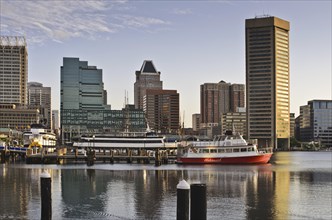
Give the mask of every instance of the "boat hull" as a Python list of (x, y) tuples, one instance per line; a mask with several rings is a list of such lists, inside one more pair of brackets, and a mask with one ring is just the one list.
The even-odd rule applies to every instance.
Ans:
[(272, 155), (272, 153), (267, 153), (265, 154), (256, 155), (252, 156), (232, 157), (221, 157), (223, 158), (218, 157), (212, 158), (214, 157), (207, 158), (203, 157), (199, 158), (195, 157), (181, 157), (177, 158), (177, 163), (184, 164), (264, 164), (268, 163)]

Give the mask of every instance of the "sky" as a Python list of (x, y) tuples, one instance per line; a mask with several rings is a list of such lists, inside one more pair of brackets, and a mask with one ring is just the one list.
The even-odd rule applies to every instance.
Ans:
[(125, 91), (127, 91), (130, 105), (134, 103), (135, 70), (140, 70), (144, 60), (152, 60), (157, 70), (160, 71), (164, 89), (177, 90), (180, 95), (180, 116), (186, 127), (191, 127), (192, 114), (200, 112), (200, 85), (206, 83), (216, 83), (222, 80), (231, 83), (245, 83), (245, 19), (266, 15), (275, 16), (290, 22), (290, 98), (291, 112), (299, 116), (299, 106), (306, 105), (308, 100), (319, 99), (332, 99), (331, 46), (331, 1), (203, 1), (138, 1), (121, 0), (117, 1), (51, 0), (0, 0), (0, 35), (11, 36), (26, 36), (28, 48), (28, 82), (36, 81), (52, 89), (52, 109), (60, 109), (60, 68), (63, 62), (63, 57), (77, 57), (91, 65), (103, 70), (104, 89), (108, 91), (108, 102), (112, 109), (122, 109), (125, 102)]

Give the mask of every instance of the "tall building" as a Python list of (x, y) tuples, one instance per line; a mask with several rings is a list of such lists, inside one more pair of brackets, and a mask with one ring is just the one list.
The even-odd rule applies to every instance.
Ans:
[(290, 137), (295, 137), (295, 115), (294, 113), (290, 113)]
[(162, 82), (160, 79), (160, 74), (161, 74), (155, 67), (152, 61), (153, 60), (145, 60), (140, 70), (135, 72), (136, 76), (136, 81), (134, 84), (134, 100), (135, 108), (139, 109), (143, 109), (143, 97), (145, 96), (147, 88), (148, 89), (152, 89), (161, 90), (163, 87)]
[(260, 18), (246, 19), (245, 25), (246, 45), (246, 94), (247, 116), (247, 130), (249, 139), (257, 139), (260, 146), (269, 146), (277, 148), (289, 149), (290, 125), (290, 100), (289, 77), (289, 34), (290, 26), (289, 22), (276, 17), (262, 17)]
[(230, 112), (238, 112), (241, 107), (242, 109), (245, 105), (244, 98), (244, 88), (245, 88), (243, 84), (235, 84), (227, 83), (223, 81), (218, 82), (220, 83), (205, 83), (200, 86), (200, 96), (201, 102), (200, 106), (201, 110), (201, 119), (202, 127), (206, 127), (209, 124), (214, 123), (220, 124), (222, 119), (222, 114)]
[[(105, 109), (106, 103), (105, 104), (106, 99), (105, 94), (107, 94), (104, 90), (104, 85), (102, 79), (102, 70), (97, 68), (96, 66), (88, 66), (88, 61), (80, 61), (79, 58), (68, 58), (64, 57), (63, 60), (63, 66), (61, 66), (61, 103), (60, 110), (71, 109), (94, 110), (101, 109)], [(61, 111), (60, 114), (62, 115)]]
[(27, 104), (27, 90), (28, 68), (28, 61), (27, 46), (26, 42), (25, 37), (15, 36), (0, 36), (0, 103), (17, 104)]
[(107, 93), (104, 89), (104, 85), (102, 79), (102, 70), (94, 66), (88, 66), (88, 61), (79, 61), (79, 58), (63, 58), (63, 65), (61, 68), (61, 103), (60, 110), (61, 134), (63, 143), (72, 142), (72, 137), (84, 134), (111, 133), (115, 135), (128, 129), (133, 132), (141, 132), (146, 130), (145, 113), (140, 109), (136, 109), (132, 106), (127, 105), (123, 110), (111, 110), (107, 103)]
[(51, 104), (51, 88), (49, 87), (43, 87), (43, 84), (36, 82), (28, 82), (28, 88), (27, 92), (28, 96), (28, 105), (32, 106), (38, 109), (40, 114), (40, 123), (44, 124), (46, 127), (50, 129), (52, 125)]
[(237, 112), (241, 111), (238, 109), (246, 107), (245, 106), (245, 85), (243, 84), (232, 84), (230, 88), (230, 112)]
[(157, 132), (165, 134), (177, 134), (179, 129), (180, 122), (179, 121), (179, 93), (175, 90), (159, 90), (151, 89), (153, 90), (147, 89), (143, 101), (143, 109), (145, 113), (150, 127)]
[(323, 146), (328, 147), (332, 147), (332, 100), (312, 100), (307, 102), (308, 104), (300, 107), (300, 133), (301, 141), (305, 142), (309, 142), (313, 141), (318, 142)]

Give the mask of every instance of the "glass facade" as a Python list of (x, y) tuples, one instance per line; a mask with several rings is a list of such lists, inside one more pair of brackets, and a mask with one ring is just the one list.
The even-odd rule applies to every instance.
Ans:
[(73, 137), (82, 134), (110, 133), (114, 134), (128, 130), (132, 132), (140, 132), (145, 131), (146, 127), (144, 111), (135, 109), (133, 106), (127, 105), (123, 110), (111, 110), (109, 106), (107, 106), (107, 93), (104, 89), (104, 85), (102, 79), (102, 70), (98, 69), (94, 66), (88, 66), (88, 61), (79, 61), (79, 58), (63, 58), (63, 65), (61, 68), (61, 96), (60, 117), (62, 138), (63, 142), (71, 142)]
[(314, 101), (309, 101), (308, 104), (310, 107), (310, 126), (312, 130), (313, 140), (319, 142), (320, 142), (321, 145), (325, 145), (327, 147), (332, 147), (332, 100), (312, 100)]

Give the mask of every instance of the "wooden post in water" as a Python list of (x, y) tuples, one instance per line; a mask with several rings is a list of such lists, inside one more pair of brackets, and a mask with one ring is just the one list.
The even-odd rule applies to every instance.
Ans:
[(161, 161), (159, 149), (156, 149), (155, 156), (155, 166), (160, 166), (161, 165)]
[(90, 149), (87, 151), (87, 159), (86, 157), (87, 161), (87, 165), (90, 166), (94, 165), (95, 155), (95, 151)]
[(176, 219), (179, 220), (189, 220), (189, 212), (190, 194), (190, 186), (185, 180), (181, 180), (177, 186), (177, 215)]
[(41, 184), (41, 219), (44, 220), (51, 220), (52, 218), (52, 206), (51, 187), (51, 177), (49, 173), (45, 171), (43, 171), (40, 176)]
[(128, 155), (127, 162), (128, 163), (132, 163), (132, 150), (129, 150), (128, 148), (127, 153), (128, 151), (127, 157)]
[(0, 159), (0, 163), (5, 163), (5, 151), (3, 150), (4, 151), (0, 151), (1, 156)]
[(114, 162), (114, 150), (111, 149), (110, 152), (111, 158), (110, 159), (110, 163), (113, 164)]
[(190, 203), (190, 219), (193, 220), (206, 220), (207, 218), (207, 210), (206, 191), (206, 184), (191, 184), (190, 189), (190, 198), (191, 196)]

